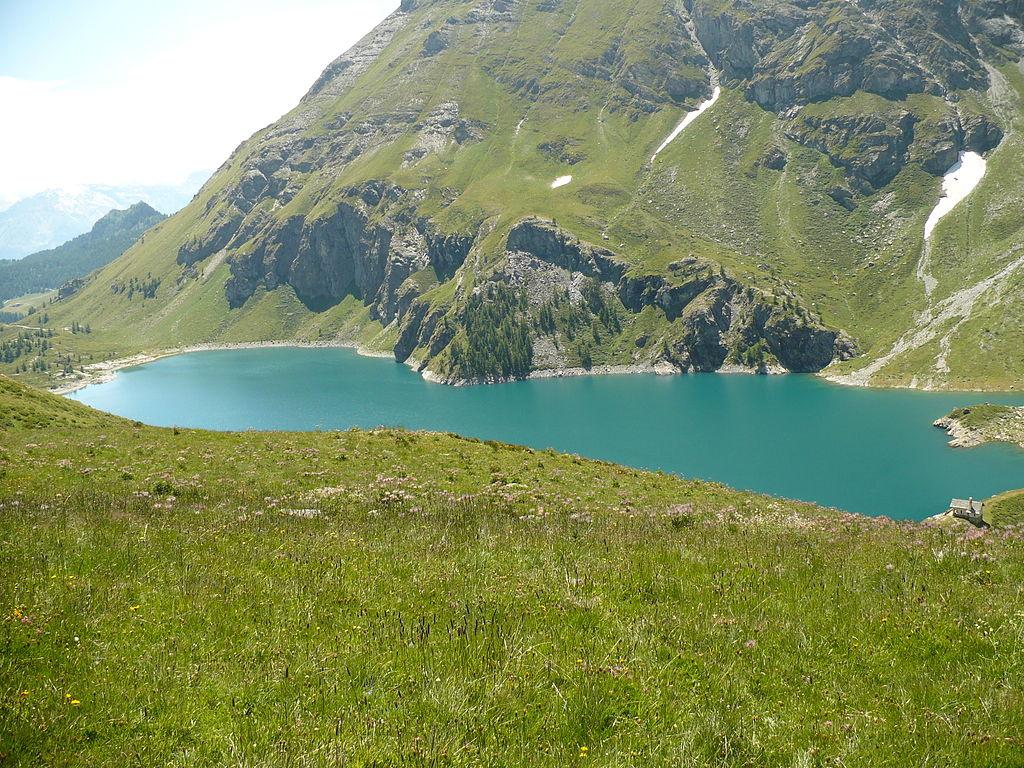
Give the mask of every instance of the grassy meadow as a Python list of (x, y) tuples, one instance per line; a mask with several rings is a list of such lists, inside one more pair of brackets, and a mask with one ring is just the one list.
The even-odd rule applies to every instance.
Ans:
[(1024, 490), (1017, 490), (998, 495), (988, 502), (986, 516), (997, 526), (1007, 526), (1024, 524)]
[(149, 428), (0, 379), (0, 765), (635, 765), (1020, 766), (1024, 754), (1023, 531), (1012, 526), (981, 532), (871, 519), (567, 456), (441, 435), (384, 431), (299, 434), (217, 433)]

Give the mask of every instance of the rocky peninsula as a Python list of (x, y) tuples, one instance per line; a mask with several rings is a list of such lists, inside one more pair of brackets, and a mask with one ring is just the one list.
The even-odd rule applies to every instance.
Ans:
[(935, 426), (946, 430), (951, 438), (950, 445), (954, 447), (973, 447), (989, 442), (1008, 442), (1024, 448), (1024, 407), (1018, 407), (988, 404), (974, 406), (957, 409), (948, 415), (934, 422)]

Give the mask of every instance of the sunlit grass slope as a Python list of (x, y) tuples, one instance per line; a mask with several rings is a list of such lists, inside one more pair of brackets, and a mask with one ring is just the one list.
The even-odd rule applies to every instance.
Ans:
[(0, 757), (5, 765), (567, 765), (1018, 765), (1024, 746), (1021, 631), (1022, 544), (1012, 529), (977, 535), (863, 518), (571, 457), (438, 435), (387, 431), (308, 434), (219, 434), (155, 429), (122, 421), (0, 379)]

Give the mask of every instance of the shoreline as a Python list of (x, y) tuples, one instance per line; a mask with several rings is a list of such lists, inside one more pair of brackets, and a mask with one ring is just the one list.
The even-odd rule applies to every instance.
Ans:
[(1010, 385), (1008, 389), (995, 387), (974, 389), (963, 389), (945, 388), (916, 384), (913, 380), (907, 384), (876, 385), (855, 377), (856, 371), (849, 373), (826, 373), (827, 369), (811, 374), (831, 384), (850, 388), (868, 390), (899, 390), (938, 394), (1005, 394), (1024, 394), (1024, 389), (1019, 389), (1014, 385)]
[[(993, 406), (989, 403), (959, 409), (933, 422), (933, 426), (944, 430), (949, 438), (948, 445), (954, 448), (972, 448), (989, 443), (1001, 443), (1024, 449), (1024, 406)], [(995, 413), (981, 422), (967, 424), (964, 420), (975, 409), (995, 409)]]
[(113, 380), (119, 371), (129, 368), (148, 364), (164, 358), (199, 352), (247, 349), (280, 348), (295, 348), (308, 349), (319, 348), (352, 349), (362, 356), (369, 357), (389, 358), (393, 357), (392, 353), (373, 351), (355, 342), (324, 341), (306, 342), (299, 340), (286, 341), (239, 342), (231, 343), (204, 343), (162, 350), (150, 353), (142, 353), (92, 364), (85, 366), (85, 375), (78, 374), (81, 378), (47, 388), (51, 393), (64, 396), (96, 384), (106, 383)]
[(526, 378), (466, 379), (446, 379), (429, 370), (419, 371), (420, 375), (428, 382), (456, 387), (485, 386), (522, 381), (593, 376), (652, 374), (659, 375), (683, 375), (678, 369), (668, 365), (660, 366), (646, 364), (594, 365), (590, 370), (580, 367), (557, 369), (547, 369), (532, 371)]
[[(661, 376), (674, 376), (691, 375), (691, 372), (684, 372), (667, 363), (657, 364), (643, 363), (639, 364), (610, 364), (595, 366), (589, 369), (578, 367), (559, 369), (549, 369), (533, 371), (526, 380), (536, 380), (558, 378), (569, 378), (587, 376), (634, 375), (651, 374)], [(727, 375), (764, 375), (769, 376), (790, 374), (790, 372), (781, 368), (772, 367), (763, 372), (733, 364), (727, 364), (716, 370), (708, 373)]]
[(520, 381), (586, 377), (641, 375), (674, 376), (699, 375), (704, 373), (726, 375), (773, 376), (791, 374), (785, 369), (774, 365), (765, 371), (761, 371), (733, 364), (724, 365), (718, 370), (706, 372), (685, 372), (667, 363), (661, 364), (638, 363), (628, 364), (612, 364), (598, 365), (591, 368), (573, 367), (557, 369), (544, 369), (532, 371), (526, 378), (464, 379), (448, 380), (431, 371), (418, 369), (419, 362), (411, 359), (405, 363), (429, 382), (456, 387), (481, 386), (495, 385)]
[[(179, 355), (210, 351), (271, 348), (324, 349), (351, 349), (365, 357), (394, 359), (393, 352), (373, 350), (355, 341), (325, 341), (276, 340), (247, 342), (202, 343), (131, 355), (85, 366), (86, 374), (75, 374), (81, 378), (48, 387), (49, 392), (64, 396), (93, 385), (106, 383), (114, 379), (119, 371)], [(667, 376), (692, 375), (666, 363), (658, 364), (642, 363), (597, 365), (589, 369), (578, 367), (534, 370), (524, 379), (470, 379), (448, 380), (431, 371), (419, 368), (421, 361), (411, 358), (403, 362), (427, 382), (457, 387), (495, 385), (520, 380), (535, 380), (569, 378), (592, 376), (649, 375)], [(853, 379), (851, 375), (821, 372), (795, 375), (809, 375), (833, 385), (869, 390), (905, 390), (925, 393), (1000, 394), (1018, 394), (1020, 389), (991, 389), (957, 390), (917, 386), (913, 384), (878, 386)], [(794, 374), (781, 366), (772, 366), (763, 371), (734, 364), (726, 364), (717, 370), (708, 373), (724, 375), (777, 376)]]
[[(161, 350), (150, 353), (141, 353), (85, 366), (85, 375), (77, 374), (80, 378), (48, 388), (51, 393), (64, 396), (93, 385), (107, 383), (115, 378), (120, 370), (148, 364), (164, 358), (199, 352), (244, 349), (283, 348), (313, 349), (320, 348), (352, 349), (362, 356), (393, 359), (393, 353), (372, 350), (356, 342), (324, 341), (308, 342), (292, 340), (288, 341), (237, 342), (227, 343), (204, 343)], [(666, 363), (660, 364), (639, 363), (598, 365), (588, 369), (578, 367), (534, 370), (524, 379), (470, 379), (448, 380), (431, 371), (419, 368), (421, 361), (410, 358), (403, 363), (428, 382), (456, 387), (496, 385), (521, 380), (537, 380), (594, 376), (639, 375), (677, 376), (692, 375)], [(779, 366), (772, 366), (762, 371), (734, 364), (726, 364), (719, 369), (708, 373), (726, 375), (772, 376), (787, 375), (793, 373)]]
[(947, 416), (933, 422), (934, 427), (944, 430), (947, 436), (951, 438), (948, 442), (949, 446), (955, 448), (971, 448), (979, 446), (989, 441), (980, 431), (969, 428), (955, 418)]

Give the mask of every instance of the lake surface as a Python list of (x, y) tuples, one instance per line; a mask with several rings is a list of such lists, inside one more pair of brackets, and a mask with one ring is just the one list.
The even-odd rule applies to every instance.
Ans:
[(363, 357), (348, 349), (263, 348), (190, 353), (122, 371), (113, 381), (88, 387), (69, 396), (96, 408), (155, 425), (230, 430), (306, 430), (388, 426), (441, 431), (575, 453), (634, 466), (718, 481), (735, 487), (820, 503), (866, 514), (918, 519), (943, 511), (952, 496), (981, 498), (1024, 485), (1024, 451), (1008, 445), (989, 445), (970, 450), (948, 448), (944, 433), (930, 425), (955, 407), (988, 401), (1024, 405), (1024, 394), (1003, 395), (872, 390), (831, 385), (811, 376), (694, 375), (690, 376), (612, 376), (538, 380), (483, 387), (456, 388), (428, 383), (407, 367), (386, 359)]

